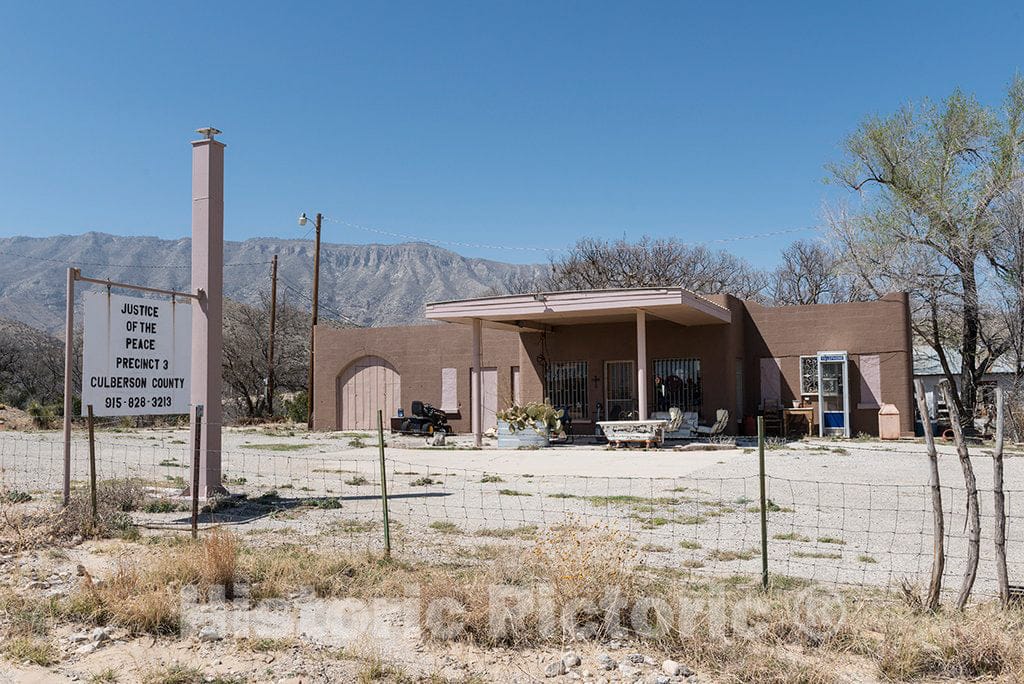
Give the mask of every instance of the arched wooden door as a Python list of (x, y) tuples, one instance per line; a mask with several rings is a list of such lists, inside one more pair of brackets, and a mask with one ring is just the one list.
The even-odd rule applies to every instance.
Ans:
[(393, 365), (384, 359), (376, 356), (367, 356), (359, 359), (346, 368), (336, 379), (336, 421), (338, 430), (376, 430), (377, 410), (382, 410), (386, 429), (389, 424), (390, 417), (396, 415), (401, 402), (401, 388), (400, 375)]

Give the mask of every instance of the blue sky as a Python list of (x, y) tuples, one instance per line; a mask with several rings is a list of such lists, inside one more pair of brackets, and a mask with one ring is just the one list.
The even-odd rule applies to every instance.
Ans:
[[(693, 242), (818, 224), (823, 203), (846, 194), (823, 184), (824, 164), (838, 156), (840, 142), (866, 114), (891, 112), (904, 101), (943, 97), (958, 85), (994, 105), (1024, 58), (1020, 3), (980, 3), (412, 2), (362, 3), (0, 2), (0, 236), (105, 232), (179, 237), (187, 234), (190, 218), (190, 140), (196, 127), (214, 124), (227, 144), (226, 238), (261, 236), (302, 237), (294, 218), (302, 210), (365, 226), (441, 240), (502, 245), (562, 247), (582, 236), (673, 236)], [(797, 234), (727, 244), (729, 249), (764, 266)], [(339, 223), (327, 223), (323, 239), (334, 242), (396, 241)], [(458, 247), (462, 254), (517, 261), (546, 260), (535, 252)]]

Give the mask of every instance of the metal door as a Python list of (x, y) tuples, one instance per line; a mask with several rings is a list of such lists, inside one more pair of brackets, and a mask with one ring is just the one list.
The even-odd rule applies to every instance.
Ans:
[(623, 419), (628, 415), (633, 414), (637, 411), (637, 395), (635, 362), (630, 360), (622, 361), (606, 361), (605, 366), (605, 398), (607, 414), (610, 420)]

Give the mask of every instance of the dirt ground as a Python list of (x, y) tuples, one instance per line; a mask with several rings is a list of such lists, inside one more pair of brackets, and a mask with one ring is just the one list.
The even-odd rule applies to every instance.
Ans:
[[(671, 577), (755, 585), (761, 572), (758, 457), (750, 446), (701, 451), (607, 449), (600, 445), (568, 445), (539, 450), (474, 449), (464, 437), (434, 448), (417, 438), (389, 436), (384, 453), (391, 543), (396, 558), (443, 567), (484, 563), (499, 555), (530, 553), (548, 531), (571, 525), (596, 526), (619, 533), (645, 568)], [(281, 603), (256, 607), (235, 601), (183, 605), (183, 635), (178, 638), (136, 636), (115, 627), (97, 642), (75, 625), (62, 625), (48, 638), (60, 649), (60, 663), (46, 667), (0, 660), (0, 681), (146, 681), (539, 681), (547, 669), (571, 650), (581, 661), (557, 677), (587, 681), (719, 681), (711, 672), (665, 675), (665, 659), (686, 664), (686, 656), (628, 640), (566, 643), (557, 648), (493, 649), (424, 640), (413, 602), (397, 600), (374, 606), (319, 599), (300, 591)], [(811, 581), (831, 592), (860, 588), (888, 593), (904, 580), (921, 587), (931, 562), (931, 504), (923, 445), (912, 442), (810, 440), (769, 448), (766, 458), (770, 570), (773, 576)], [(227, 528), (252, 549), (313, 548), (322, 553), (381, 552), (384, 544), (379, 451), (373, 434), (314, 433), (278, 426), (224, 430), (223, 481), (231, 496), (219, 499), (200, 518), (201, 529)], [(133, 478), (144, 483), (150, 503), (131, 514), (143, 533), (139, 541), (86, 541), (59, 548), (18, 551), (0, 557), (0, 585), (21, 594), (65, 596), (81, 581), (81, 567), (92, 577), (109, 577), (124, 558), (145, 557), (154, 539), (186, 537), (188, 527), (187, 498), (180, 496), (191, 477), (186, 429), (105, 429), (96, 436), (99, 480)], [(51, 506), (61, 480), (63, 452), (59, 434), (43, 432), (0, 433), (0, 471), (4, 491), (31, 495), (27, 506)], [(962, 474), (953, 448), (942, 444), (940, 464), (947, 523), (946, 588), (956, 588), (966, 555)], [(1011, 452), (1006, 461), (1010, 577), (1024, 575), (1024, 460)], [(995, 593), (991, 538), (991, 459), (982, 446), (972, 454), (982, 492), (983, 554), (975, 592), (980, 599)], [(843, 682), (878, 681), (877, 671), (852, 654), (831, 665)], [(85, 439), (76, 432), (71, 473), (77, 491), (87, 480)], [(216, 632), (201, 638), (203, 626)]]
[[(393, 541), (399, 552), (436, 559), (487, 544), (516, 544), (516, 530), (545, 529), (572, 519), (607, 525), (633, 538), (655, 566), (684, 567), (713, 575), (758, 574), (760, 534), (758, 460), (755, 448), (745, 447), (710, 451), (612, 450), (600, 445), (568, 445), (538, 450), (473, 449), (466, 438), (456, 438), (444, 447), (428, 447), (421, 438), (389, 436), (385, 456)], [(766, 459), (771, 567), (776, 572), (842, 586), (891, 587), (905, 580), (925, 582), (930, 568), (932, 513), (924, 445), (912, 442), (808, 440), (769, 449)], [(341, 548), (382, 547), (379, 455), (374, 434), (312, 433), (286, 427), (230, 429), (224, 430), (223, 475), (226, 490), (284, 507), (225, 506), (206, 516), (204, 523), (234, 524), (240, 533), (254, 535), (283, 530)], [(180, 507), (187, 500), (175, 498), (190, 480), (186, 430), (105, 430), (96, 437), (98, 478), (137, 477)], [(43, 495), (59, 487), (63, 445), (52, 432), (0, 436), (0, 468), (5, 488)], [(951, 445), (940, 445), (940, 466), (946, 515), (947, 577), (959, 577), (966, 559), (965, 498), (960, 464)], [(1024, 575), (1024, 460), (1011, 452), (1005, 461), (1010, 576)], [(983, 541), (992, 539), (991, 458), (983, 446), (972, 452), (980, 493)], [(995, 593), (992, 545), (984, 542), (977, 589), (988, 596)], [(79, 487), (86, 482), (87, 450), (81, 435), (75, 434), (72, 471)], [(181, 527), (188, 522), (180, 510), (138, 516), (145, 524)]]

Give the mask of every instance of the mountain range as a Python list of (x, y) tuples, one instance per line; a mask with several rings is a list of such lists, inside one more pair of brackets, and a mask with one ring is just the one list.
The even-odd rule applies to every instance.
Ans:
[[(539, 275), (545, 266), (513, 264), (467, 257), (431, 244), (419, 243), (354, 245), (321, 243), (320, 317), (369, 327), (423, 322), (425, 303), (470, 297), (501, 291), (506, 283)], [(52, 333), (62, 333), (65, 311), (66, 267), (77, 266), (85, 276), (181, 291), (189, 290), (191, 245), (189, 239), (170, 240), (89, 232), (85, 234), (36, 238), (24, 236), (0, 238), (0, 317), (15, 320)], [(278, 254), (278, 300), (303, 309), (310, 307), (314, 248), (311, 240), (256, 238), (225, 244), (224, 296), (251, 305), (261, 305), (270, 295), (270, 258)]]

